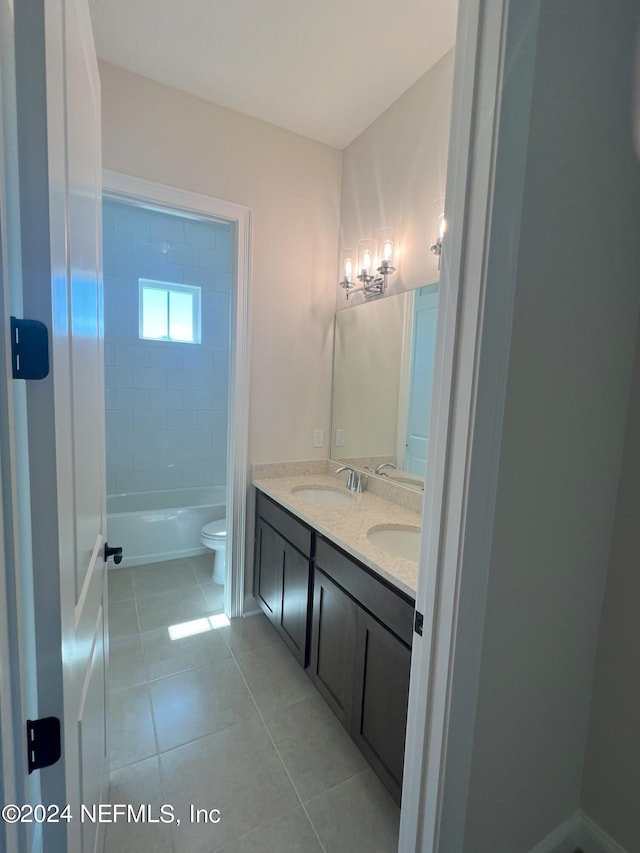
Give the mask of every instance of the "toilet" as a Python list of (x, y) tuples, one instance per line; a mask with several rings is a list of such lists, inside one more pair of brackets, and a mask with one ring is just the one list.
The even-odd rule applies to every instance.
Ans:
[(226, 550), (226, 519), (221, 519), (205, 524), (201, 531), (201, 543), (214, 552), (214, 557), (212, 579), (213, 583), (224, 584), (225, 580)]

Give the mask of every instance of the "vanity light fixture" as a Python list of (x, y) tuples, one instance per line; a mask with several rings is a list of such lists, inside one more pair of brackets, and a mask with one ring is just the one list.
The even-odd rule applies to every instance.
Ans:
[[(386, 228), (379, 230), (377, 255), (374, 255), (373, 241), (369, 239), (364, 239), (359, 242), (356, 267), (355, 249), (347, 249), (342, 252), (341, 262), (342, 278), (339, 284), (346, 291), (345, 295), (347, 300), (352, 293), (363, 292), (366, 299), (384, 293), (387, 283), (387, 277), (396, 271), (396, 263), (395, 259), (396, 249), (395, 230), (391, 228)], [(362, 284), (358, 288), (355, 279)]]

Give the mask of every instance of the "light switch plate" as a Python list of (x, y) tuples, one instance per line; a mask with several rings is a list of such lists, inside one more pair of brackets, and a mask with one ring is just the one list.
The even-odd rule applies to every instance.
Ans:
[(345, 429), (341, 428), (336, 429), (335, 436), (335, 445), (338, 447), (343, 447), (345, 444)]
[(313, 433), (314, 448), (322, 448), (324, 445), (324, 429), (316, 429)]

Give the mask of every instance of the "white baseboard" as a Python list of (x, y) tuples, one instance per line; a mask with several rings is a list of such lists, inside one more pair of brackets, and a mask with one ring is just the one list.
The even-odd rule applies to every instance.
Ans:
[(530, 853), (573, 853), (579, 845), (579, 840), (581, 828), (581, 813), (577, 812), (557, 827), (531, 850)]
[(581, 849), (585, 853), (627, 853), (627, 851), (615, 841), (590, 818), (579, 809), (533, 848), (529, 853), (573, 853), (577, 849)]
[(584, 853), (627, 853), (626, 849), (619, 844), (610, 836), (597, 824), (583, 812), (579, 812), (581, 822), (580, 831), (580, 839), (579, 846), (583, 849)]
[(245, 595), (244, 602), (244, 606), (243, 615), (248, 616), (257, 614), (261, 612), (260, 608), (256, 599), (252, 594), (248, 594), (250, 595)]

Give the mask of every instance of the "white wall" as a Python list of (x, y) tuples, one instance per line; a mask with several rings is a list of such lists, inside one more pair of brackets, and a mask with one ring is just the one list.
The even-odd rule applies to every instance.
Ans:
[[(395, 227), (400, 238), (398, 270), (389, 280), (390, 292), (409, 290), (438, 280), (437, 258), (428, 250), (437, 236), (445, 188), (453, 76), (454, 50), (451, 50), (379, 117), (344, 150), (340, 219), (340, 248), (356, 248), (360, 239), (372, 238), (377, 241), (378, 231), (385, 227)], [(361, 294), (352, 295), (347, 303), (341, 292), (338, 296), (338, 309), (350, 307), (364, 300)]]
[[(341, 152), (262, 122), (189, 96), (108, 64), (101, 64), (103, 151), (104, 168), (245, 205), (254, 210), (251, 280), (251, 399), (249, 437), (249, 462), (322, 458), (328, 456), (332, 351), (332, 324), (335, 307), (336, 269)], [(313, 429), (325, 429), (325, 449), (313, 449)]]
[(640, 786), (640, 684), (638, 658), (640, 647), (640, 451), (640, 328), (639, 324), (633, 379), (609, 564), (609, 569), (600, 631), (581, 804), (583, 810), (628, 851), (640, 850), (640, 810), (637, 805)]
[(582, 0), (542, 3), (529, 138), (512, 341), (482, 654), (464, 850), (470, 853), (526, 853), (579, 807), (596, 648), (623, 443), (640, 297), (640, 172), (632, 144), (631, 90), (637, 4)]

